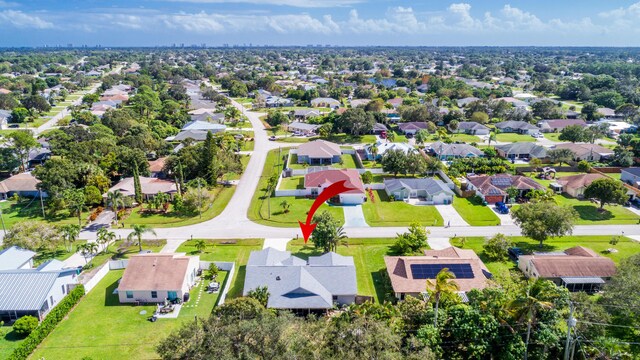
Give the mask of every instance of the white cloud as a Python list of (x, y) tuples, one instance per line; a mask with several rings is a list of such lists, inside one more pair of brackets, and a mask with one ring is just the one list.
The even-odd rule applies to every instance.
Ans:
[(47, 21), (43, 19), (36, 15), (32, 15), (25, 13), (21, 11), (11, 10), (0, 11), (0, 24), (5, 23), (12, 25), (14, 27), (22, 29), (32, 28), (37, 29), (46, 29), (54, 27), (53, 23)]
[(320, 8), (341, 7), (348, 6), (364, 2), (366, 0), (164, 0), (167, 1), (178, 2), (201, 3), (245, 3), (259, 5), (267, 5), (286, 6), (306, 8)]

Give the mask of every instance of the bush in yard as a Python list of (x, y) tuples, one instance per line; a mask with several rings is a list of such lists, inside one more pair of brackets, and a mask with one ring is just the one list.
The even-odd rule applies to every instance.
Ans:
[(14, 323), (13, 327), (13, 331), (18, 335), (22, 337), (26, 337), (28, 335), (37, 327), (39, 322), (37, 318), (33, 316), (28, 315), (20, 318)]
[(402, 234), (398, 234), (396, 238), (395, 246), (401, 255), (410, 255), (414, 254), (418, 252), (423, 248), (427, 246), (427, 239), (428, 231), (423, 228), (419, 223), (412, 223), (409, 228), (408, 232)]
[(27, 337), (18, 347), (14, 349), (13, 353), (9, 356), (8, 360), (26, 360), (40, 343), (52, 332), (57, 325), (71, 310), (80, 300), (85, 295), (85, 290), (83, 285), (78, 285), (54, 308), (50, 312), (42, 322)]
[(369, 171), (367, 171), (362, 174), (362, 180), (364, 184), (368, 184), (372, 183), (373, 179), (373, 174)]
[(589, 162), (585, 160), (581, 160), (577, 165), (578, 170), (585, 173), (589, 173), (591, 169), (592, 168), (590, 163)]
[(487, 258), (491, 261), (504, 261), (508, 259), (508, 248), (512, 246), (512, 242), (503, 234), (499, 233), (492, 237), (488, 239), (483, 246), (484, 253)]

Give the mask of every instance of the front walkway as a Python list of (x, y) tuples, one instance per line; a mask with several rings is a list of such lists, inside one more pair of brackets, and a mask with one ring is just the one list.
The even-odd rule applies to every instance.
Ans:
[(345, 221), (344, 228), (353, 227), (369, 227), (365, 219), (362, 208), (362, 205), (355, 206), (343, 206), (343, 209)]
[(460, 215), (455, 209), (452, 205), (434, 205), (442, 217), (444, 222), (444, 227), (468, 227), (470, 226)]
[(266, 238), (263, 243), (263, 249), (269, 248), (269, 247), (282, 251), (286, 251), (287, 243), (292, 239), (286, 238)]

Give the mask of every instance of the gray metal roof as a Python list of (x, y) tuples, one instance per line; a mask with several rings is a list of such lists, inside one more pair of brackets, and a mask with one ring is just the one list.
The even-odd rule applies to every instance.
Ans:
[(384, 179), (384, 183), (386, 188), (391, 192), (403, 189), (404, 188), (414, 190), (425, 190), (428, 194), (433, 195), (442, 192), (453, 195), (453, 191), (445, 184), (442, 181), (429, 178), (424, 178), (422, 179)]
[(477, 130), (484, 129), (488, 130), (490, 129), (486, 126), (482, 124), (475, 122), (459, 122), (458, 127), (458, 129), (465, 130)]
[(346, 257), (333, 253), (329, 253), (316, 257), (310, 257), (308, 263), (302, 259), (293, 256), (288, 252), (267, 248), (260, 251), (252, 251), (246, 269), (244, 292), (245, 296), (249, 291), (262, 286), (267, 286), (270, 295), (267, 307), (287, 309), (327, 309), (333, 307), (332, 295), (356, 295), (357, 288), (355, 268), (352, 257)]
[(561, 277), (561, 280), (566, 284), (603, 284), (605, 283), (604, 279), (603, 279), (599, 277)]
[(632, 168), (625, 168), (621, 169), (621, 172), (626, 172), (632, 175), (636, 176), (640, 176), (640, 167), (634, 167)]
[(0, 251), (0, 270), (13, 270), (21, 268), (21, 267), (36, 255), (36, 253), (30, 250), (20, 248), (16, 246), (13, 246)]
[(11, 271), (0, 271), (0, 311), (8, 311), (12, 310), (19, 311), (35, 311), (39, 310), (46, 299), (46, 297), (56, 280), (64, 271), (48, 271), (26, 270), (15, 270)]
[(495, 124), (496, 128), (502, 129), (507, 128), (517, 129), (524, 130), (531, 130), (538, 129), (537, 127), (527, 122), (521, 121), (516, 121), (510, 120), (512, 121), (508, 121), (500, 122)]
[(451, 156), (466, 157), (470, 155), (477, 156), (483, 156), (484, 154), (482, 151), (468, 144), (449, 144), (442, 142), (438, 141), (431, 144), (430, 146), (437, 155), (442, 156)]
[(305, 123), (295, 121), (290, 124), (287, 127), (291, 129), (296, 129), (308, 131), (313, 131), (319, 128), (321, 126), (320, 125)]

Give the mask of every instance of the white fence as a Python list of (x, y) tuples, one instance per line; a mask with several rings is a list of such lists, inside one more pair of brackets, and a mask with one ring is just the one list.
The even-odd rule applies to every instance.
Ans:
[(109, 264), (105, 264), (94, 274), (95, 275), (83, 284), (85, 288), (85, 293), (87, 293), (97, 285), (104, 277), (108, 273), (110, 269), (108, 265)]
[(110, 270), (114, 270), (125, 269), (127, 266), (129, 261), (128, 259), (125, 259), (121, 260), (113, 260), (109, 261), (108, 265)]
[[(224, 271), (228, 271), (228, 272), (224, 287), (219, 294), (218, 299), (216, 306), (219, 306), (225, 303), (226, 297), (231, 286), (233, 281), (233, 277), (235, 272), (235, 262), (213, 262), (219, 269)], [(200, 261), (200, 269), (204, 270), (208, 269), (212, 262)]]
[(441, 170), (438, 170), (437, 173), (440, 176), (450, 189), (454, 190), (456, 187), (455, 183)]
[(385, 188), (384, 184), (382, 183), (374, 183), (370, 184), (364, 184), (365, 189), (380, 190), (384, 190)]
[(290, 190), (275, 190), (274, 195), (275, 197), (286, 196), (291, 196), (300, 197), (310, 195), (310, 191), (309, 191), (305, 189), (292, 189)]

